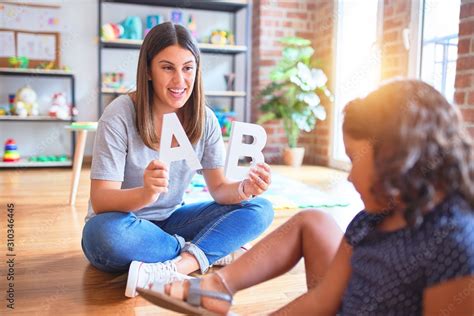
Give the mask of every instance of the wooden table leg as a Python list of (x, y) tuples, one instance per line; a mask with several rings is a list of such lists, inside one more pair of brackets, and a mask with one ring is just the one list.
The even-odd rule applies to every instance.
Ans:
[(76, 143), (73, 164), (73, 175), (71, 185), (71, 189), (70, 193), (69, 204), (73, 206), (75, 205), (77, 191), (79, 183), (80, 176), (82, 165), (87, 134), (87, 130), (77, 130), (78, 135)]

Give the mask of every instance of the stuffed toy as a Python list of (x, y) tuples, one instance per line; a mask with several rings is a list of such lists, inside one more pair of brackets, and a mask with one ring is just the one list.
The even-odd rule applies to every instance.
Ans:
[(37, 96), (35, 91), (29, 86), (25, 86), (17, 91), (14, 104), (13, 111), (14, 114), (22, 117), (31, 116), (35, 116), (39, 115), (39, 107), (37, 101)]

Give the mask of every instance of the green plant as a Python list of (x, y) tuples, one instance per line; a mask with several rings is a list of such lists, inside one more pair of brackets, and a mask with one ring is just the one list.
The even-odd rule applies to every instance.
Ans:
[(332, 100), (332, 95), (326, 86), (327, 78), (323, 71), (320, 69), (312, 67), (311, 60), (314, 50), (311, 46), (311, 42), (305, 39), (296, 37), (286, 37), (279, 40), (283, 44), (282, 58), (270, 74), (271, 83), (263, 89), (260, 95), (263, 102), (260, 108), (263, 113), (257, 123), (261, 124), (269, 120), (282, 119), (290, 148), (296, 147), (301, 131), (311, 132), (315, 127), (317, 120), (326, 120), (326, 112), (321, 102), (319, 95), (324, 95)]

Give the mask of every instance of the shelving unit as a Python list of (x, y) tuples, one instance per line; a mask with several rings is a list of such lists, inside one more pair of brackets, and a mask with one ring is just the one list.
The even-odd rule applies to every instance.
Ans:
[[(239, 88), (234, 91), (214, 89), (205, 89), (205, 94), (209, 99), (218, 98), (224, 98), (229, 100), (231, 110), (235, 110), (236, 99), (242, 100), (238, 109), (244, 113), (240, 113), (244, 121), (249, 121), (250, 117), (250, 104), (251, 88), (250, 84), (251, 44), (251, 15), (252, 9), (250, 0), (198, 0), (186, 1), (164, 0), (133, 0), (129, 1), (115, 0), (100, 0), (98, 6), (98, 17), (99, 21), (98, 26), (98, 35), (100, 39), (100, 29), (103, 24), (107, 22), (119, 22), (117, 21), (103, 21), (104, 9), (104, 4), (119, 4), (152, 6), (158, 8), (176, 9), (183, 10), (190, 9), (194, 10), (214, 12), (224, 12), (232, 14), (232, 32), (234, 33), (236, 41), (239, 45), (218, 45), (207, 43), (198, 43), (200, 50), (203, 55), (215, 55), (228, 56), (232, 57), (231, 66), (232, 73), (236, 73), (237, 69), (244, 74), (238, 78), (242, 83)], [(100, 40), (98, 51), (99, 61), (98, 66), (99, 84), (98, 88), (99, 94), (99, 106), (98, 111), (99, 117), (102, 113), (104, 108), (103, 96), (107, 95), (118, 96), (118, 95), (128, 93), (130, 89), (112, 89), (103, 87), (101, 80), (103, 71), (103, 55), (106, 50), (139, 50), (143, 40), (136, 40), (118, 39), (116, 40)], [(239, 56), (243, 56), (243, 63), (244, 67), (237, 67), (236, 62), (237, 57), (242, 58)], [(237, 20), (237, 15), (245, 17)], [(150, 12), (151, 15), (157, 12)]]
[[(61, 70), (28, 69), (0, 68), (0, 76), (17, 77), (24, 77), (29, 76), (33, 80), (36, 78), (56, 78), (69, 80), (70, 84), (71, 102), (72, 107), (76, 108), (75, 99), (75, 78), (73, 74), (69, 72)], [(26, 117), (12, 116), (0, 116), (0, 123), (13, 124), (21, 122), (28, 123), (45, 123), (70, 124), (76, 120), (73, 116), (70, 120), (55, 119), (48, 116), (30, 116)], [(30, 162), (27, 158), (23, 158), (18, 162), (2, 162), (0, 156), (0, 168), (12, 168), (35, 167), (72, 167), (72, 162), (70, 158), (68, 161), (42, 162)], [(71, 133), (71, 149), (68, 155), (70, 157), (74, 157), (75, 137), (74, 133)], [(64, 129), (64, 133), (70, 133), (70, 132)]]

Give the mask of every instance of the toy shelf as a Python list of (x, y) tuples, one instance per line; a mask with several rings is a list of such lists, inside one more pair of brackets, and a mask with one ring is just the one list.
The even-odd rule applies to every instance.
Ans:
[[(207, 43), (198, 43), (199, 48), (202, 53), (215, 54), (234, 54), (245, 53), (247, 50), (247, 46), (241, 45), (219, 45)], [(143, 41), (141, 40), (119, 39), (113, 40), (101, 40), (101, 44), (103, 48), (118, 49), (140, 49)]]
[[(75, 99), (75, 77), (73, 73), (65, 70), (30, 69), (10, 68), (0, 67), (0, 77), (14, 77), (6, 80), (17, 80), (21, 77), (30, 77), (27, 79), (32, 80), (46, 78), (49, 80), (68, 80), (70, 89), (70, 100), (73, 110), (76, 106)], [(75, 121), (75, 117), (65, 120), (50, 117), (45, 115), (39, 116), (34, 116), (22, 117), (10, 115), (0, 116), (0, 122), (7, 124), (24, 123), (29, 123), (30, 127), (25, 127), (33, 131), (37, 128), (48, 129), (48, 124), (44, 124), (40, 127), (35, 123), (53, 123), (70, 124)], [(18, 162), (3, 162), (0, 155), (0, 169), (5, 168), (17, 168), (40, 167), (71, 167), (72, 163), (70, 160), (66, 161), (44, 162), (32, 162), (28, 161), (27, 157), (22, 159)], [(71, 134), (71, 148), (67, 155), (69, 157), (73, 157), (75, 148), (75, 134), (74, 130)]]
[(43, 69), (25, 68), (27, 69), (21, 68), (10, 68), (0, 67), (0, 72), (1, 74), (10, 75), (23, 75), (21, 76), (28, 75), (50, 76), (59, 77), (72, 77), (73, 75), (72, 73), (67, 71), (54, 69), (52, 70)]
[[(211, 69), (203, 68), (214, 81), (206, 82), (209, 89), (205, 89), (206, 96), (214, 103), (219, 103), (237, 113), (238, 119), (248, 122), (250, 118), (251, 86), (252, 26), (251, 22), (252, 12), (252, 0), (188, 0), (184, 1), (178, 0), (98, 0), (98, 26), (97, 35), (99, 39), (98, 52), (98, 99), (99, 103), (97, 116), (101, 117), (104, 107), (104, 103), (119, 95), (128, 93), (129, 89), (122, 88), (118, 89), (110, 88), (100, 81), (105, 73), (123, 72), (123, 68), (115, 71), (108, 57), (118, 58), (120, 51), (128, 50), (132, 56), (131, 50), (140, 50), (143, 39), (119, 39), (107, 40), (101, 39), (101, 27), (106, 22), (116, 22), (120, 20), (111, 13), (115, 10), (120, 13), (122, 9), (127, 13), (141, 12), (146, 15), (172, 11), (182, 11), (183, 16), (189, 13), (197, 17), (198, 25), (197, 30), (199, 34), (199, 17), (203, 21), (201, 30), (207, 34), (210, 30), (227, 29), (233, 34), (236, 45), (223, 45), (207, 43), (204, 39), (198, 45), (202, 55), (208, 55), (205, 61), (223, 62), (223, 64)], [(228, 73), (236, 74), (231, 84), (233, 88), (226, 90), (227, 84), (223, 86), (222, 76)], [(189, 9), (196, 12), (185, 12)], [(127, 82), (128, 86), (134, 85)], [(137, 8), (131, 8), (131, 4)], [(165, 21), (170, 19), (164, 17)]]
[(26, 159), (22, 158), (24, 159), (20, 159), (20, 161), (16, 162), (6, 162), (0, 161), (0, 168), (15, 168), (34, 167), (71, 167), (72, 165), (72, 161), (70, 160), (65, 161), (49, 162), (31, 162)]
[(191, 0), (187, 1), (165, 0), (133, 0), (129, 1), (119, 0), (103, 0), (103, 2), (132, 4), (160, 6), (173, 8), (188, 9), (209, 10), (229, 12), (236, 12), (246, 7), (250, 2), (246, 0)]
[(24, 117), (9, 115), (5, 115), (7, 116), (0, 116), (0, 121), (4, 121), (6, 122), (10, 121), (15, 122), (22, 121), (26, 122), (30, 121), (49, 122), (54, 122), (69, 123), (72, 121), (70, 120), (66, 120), (54, 118), (47, 116), (32, 116)]

